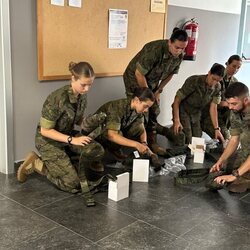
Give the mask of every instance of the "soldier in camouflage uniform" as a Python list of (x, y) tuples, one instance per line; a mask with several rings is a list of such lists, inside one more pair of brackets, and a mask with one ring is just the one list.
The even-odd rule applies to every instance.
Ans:
[[(44, 174), (48, 179), (60, 189), (68, 192), (75, 193), (82, 190), (85, 197), (87, 206), (91, 206), (95, 205), (94, 200), (89, 191), (88, 182), (85, 176), (84, 168), (91, 167), (98, 170), (103, 167), (100, 162), (104, 154), (104, 149), (100, 144), (94, 141), (91, 137), (73, 133), (74, 125), (81, 125), (83, 120), (83, 116), (87, 103), (87, 97), (86, 95), (92, 84), (94, 79), (94, 72), (91, 66), (86, 62), (70, 63), (69, 69), (71, 73), (71, 84), (63, 87), (55, 91), (48, 96), (43, 106), (41, 118), (37, 128), (35, 143), (37, 149), (41, 155), (41, 159), (33, 152), (30, 153), (22, 165), (18, 169), (17, 177), (20, 182), (26, 181), (28, 175), (34, 171)], [(77, 168), (72, 164), (73, 158), (78, 158), (79, 162)]]
[[(237, 82), (237, 80), (234, 76), (238, 71), (241, 67), (242, 61), (241, 57), (238, 55), (232, 55), (228, 60), (226, 63), (226, 67), (223, 79), (220, 81), (221, 87), (221, 101), (219, 105), (218, 106), (218, 121), (221, 132), (224, 138), (224, 139), (228, 140), (230, 137), (229, 129), (230, 125), (230, 110), (228, 109), (228, 105), (225, 99), (224, 95), (226, 90), (228, 86), (234, 82)], [(201, 122), (202, 130), (205, 132), (212, 138), (214, 137), (214, 128), (211, 119), (209, 115), (209, 106), (206, 106), (202, 112), (202, 117)]]
[(147, 135), (144, 126), (144, 118), (143, 113), (147, 112), (149, 108), (154, 104), (155, 98), (153, 93), (150, 89), (137, 87), (132, 97), (111, 101), (105, 104), (99, 108), (96, 112), (97, 115), (101, 112), (106, 114), (107, 116), (105, 124), (105, 129), (104, 133), (95, 139), (102, 144), (110, 153), (117, 157), (122, 155), (121, 150), (121, 146), (131, 147), (137, 149), (142, 155), (150, 151), (147, 145)]
[(186, 143), (191, 143), (192, 137), (201, 137), (202, 133), (200, 121), (201, 117), (201, 111), (206, 105), (210, 104), (210, 116), (214, 126), (215, 130), (215, 137), (223, 141), (223, 137), (218, 128), (217, 106), (220, 102), (220, 86), (219, 82), (222, 78), (224, 73), (225, 68), (219, 64), (214, 64), (210, 70), (207, 75), (195, 75), (188, 78), (183, 85), (177, 92), (172, 106), (173, 110), (173, 115), (174, 131), (177, 135), (182, 129), (185, 134), (186, 138)]
[[(232, 192), (244, 192), (248, 189), (250, 189), (250, 141), (250, 106), (249, 91), (246, 85), (240, 82), (235, 82), (230, 85), (227, 89), (225, 93), (225, 97), (228, 104), (228, 108), (232, 110), (231, 123), (230, 131), (231, 137), (227, 146), (223, 153), (215, 165), (211, 169), (209, 178), (206, 186), (212, 190), (216, 190), (222, 188), (226, 184), (228, 190)], [(239, 144), (241, 146), (239, 149)]]
[(155, 95), (156, 101), (153, 106), (149, 109), (148, 118), (148, 123), (146, 126), (146, 130), (148, 135), (149, 145), (154, 153), (164, 155), (165, 152), (156, 142), (157, 117), (160, 112), (159, 103), (161, 94), (166, 84), (172, 79), (173, 75), (178, 73), (180, 65), (183, 59), (183, 51), (187, 44), (188, 37), (186, 31), (177, 29), (173, 33), (169, 40), (158, 40), (147, 43), (129, 63), (124, 73), (123, 77), (127, 96), (131, 96), (134, 92), (135, 88), (139, 86), (150, 88)]

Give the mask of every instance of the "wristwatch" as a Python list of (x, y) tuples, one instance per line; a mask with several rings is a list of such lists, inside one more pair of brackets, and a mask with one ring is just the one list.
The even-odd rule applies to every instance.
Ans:
[(237, 168), (236, 170), (234, 170), (232, 171), (232, 175), (237, 178), (240, 177), (239, 174), (239, 172)]
[(70, 136), (67, 138), (68, 144), (72, 145), (71, 144), (73, 138), (71, 137), (73, 136)]
[(216, 127), (216, 128), (213, 129), (215, 130), (219, 130), (220, 131), (221, 130), (220, 127)]

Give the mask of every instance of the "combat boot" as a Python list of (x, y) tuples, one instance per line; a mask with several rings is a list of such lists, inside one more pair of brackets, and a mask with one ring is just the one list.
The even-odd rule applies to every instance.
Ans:
[(37, 154), (35, 152), (31, 151), (26, 157), (24, 162), (20, 166), (18, 169), (17, 174), (17, 180), (20, 182), (24, 182), (27, 180), (27, 176), (33, 173), (34, 172), (36, 172), (42, 175), (46, 175), (47, 174), (47, 170), (44, 164)]
[(242, 178), (244, 177), (239, 177), (239, 178), (235, 180), (235, 181), (228, 185), (228, 191), (234, 193), (243, 193), (247, 191), (249, 188), (250, 190), (250, 180), (248, 179)]
[(96, 172), (103, 172), (104, 170), (104, 166), (101, 162), (97, 161), (93, 161), (90, 165), (90, 169)]
[(164, 164), (162, 164), (159, 160), (158, 156), (157, 155), (153, 153), (153, 154), (150, 155), (150, 161), (151, 165), (157, 173), (158, 170), (159, 171)]
[(148, 132), (147, 134), (148, 140), (148, 144), (149, 148), (153, 151), (152, 152), (160, 156), (165, 156), (166, 152), (166, 150), (161, 147), (157, 144), (156, 137), (156, 131), (151, 131), (153, 132)]
[(156, 128), (157, 135), (158, 134), (165, 136), (169, 141), (173, 143), (174, 146), (183, 146), (185, 143), (185, 134), (183, 132), (179, 132), (179, 133), (175, 135), (173, 129), (173, 127), (168, 128), (168, 127), (160, 125), (161, 124), (157, 123)]

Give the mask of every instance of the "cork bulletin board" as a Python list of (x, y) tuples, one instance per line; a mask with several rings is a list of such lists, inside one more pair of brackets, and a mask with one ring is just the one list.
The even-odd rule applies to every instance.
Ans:
[[(150, 41), (164, 38), (166, 30), (166, 14), (150, 12), (150, 0), (83, 0), (81, 9), (67, 6), (67, 0), (65, 0), (65, 6), (59, 6), (51, 5), (49, 0), (37, 0), (37, 33), (38, 55), (38, 78), (40, 81), (51, 80), (60, 80), (69, 79), (70, 75), (68, 69), (69, 62), (88, 61), (93, 67), (97, 76), (98, 77), (115, 76), (122, 75), (128, 63), (141, 48), (146, 43)], [(128, 10), (128, 29), (127, 48), (121, 49), (108, 49), (108, 13), (109, 9), (119, 9)]]

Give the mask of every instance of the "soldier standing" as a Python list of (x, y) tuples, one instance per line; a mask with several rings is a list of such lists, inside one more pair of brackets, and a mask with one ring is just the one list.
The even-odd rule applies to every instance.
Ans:
[[(28, 155), (24, 162), (19, 168), (17, 174), (18, 181), (22, 182), (26, 181), (28, 175), (35, 171), (41, 174), (46, 175), (47, 179), (57, 186), (61, 190), (73, 193), (80, 191), (83, 192), (87, 206), (94, 206), (95, 202), (89, 190), (88, 182), (85, 176), (84, 168), (89, 167), (99, 170), (103, 168), (100, 162), (104, 154), (104, 150), (101, 145), (88, 136), (76, 135), (73, 132), (75, 125), (81, 125), (83, 119), (83, 115), (87, 104), (87, 93), (92, 85), (94, 80), (94, 70), (88, 62), (69, 63), (69, 70), (71, 73), (71, 80), (70, 85), (67, 85), (55, 91), (48, 96), (43, 106), (40, 121), (37, 128), (35, 143), (36, 147), (42, 157), (40, 158), (36, 153), (32, 152)], [(78, 165), (78, 171), (72, 164), (72, 158), (74, 154), (80, 157)]]
[(210, 116), (213, 124), (214, 132), (214, 137), (223, 141), (224, 139), (221, 133), (218, 125), (217, 108), (217, 104), (219, 104), (221, 99), (220, 96), (220, 86), (219, 82), (223, 77), (225, 68), (222, 65), (215, 63), (210, 70), (207, 75), (195, 75), (188, 78), (186, 80), (182, 87), (177, 91), (172, 107), (173, 109), (173, 121), (174, 133), (177, 134), (181, 131), (183, 131), (186, 137), (186, 143), (191, 143), (192, 137), (202, 137), (201, 120), (200, 122), (202, 109), (209, 104), (210, 106)]
[[(221, 86), (221, 101), (219, 105), (218, 106), (218, 121), (221, 132), (224, 138), (224, 139), (228, 140), (230, 137), (229, 129), (230, 125), (230, 111), (228, 107), (228, 105), (225, 99), (225, 92), (229, 85), (233, 83), (233, 82), (237, 82), (237, 80), (234, 76), (238, 71), (240, 68), (242, 64), (242, 60), (240, 56), (238, 55), (232, 55), (228, 60), (226, 63), (226, 67), (225, 72), (223, 78), (220, 82)], [(207, 133), (210, 137), (214, 138), (214, 128), (211, 120), (209, 114), (209, 107), (210, 106), (206, 107), (202, 113), (202, 117), (201, 122), (202, 130)]]
[(146, 87), (151, 89), (155, 96), (156, 100), (153, 106), (149, 109), (148, 116), (148, 121), (146, 128), (149, 146), (155, 154), (165, 155), (165, 150), (158, 146), (156, 139), (157, 117), (160, 112), (159, 103), (160, 105), (160, 95), (168, 82), (172, 79), (173, 75), (178, 73), (180, 65), (183, 59), (183, 51), (187, 45), (188, 37), (186, 31), (178, 29), (174, 31), (169, 40), (158, 40), (147, 43), (129, 63), (124, 73), (123, 77), (127, 96), (132, 96), (136, 87)]

